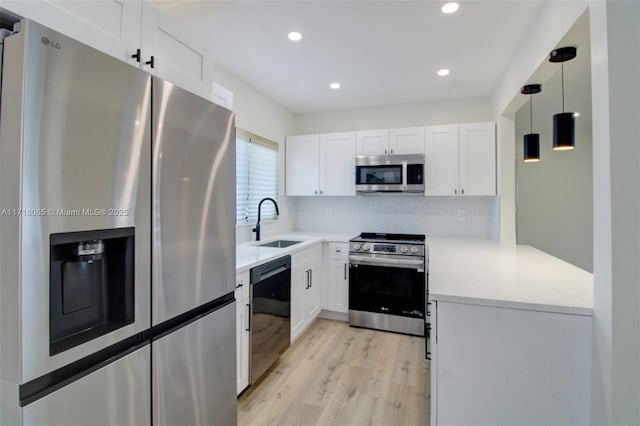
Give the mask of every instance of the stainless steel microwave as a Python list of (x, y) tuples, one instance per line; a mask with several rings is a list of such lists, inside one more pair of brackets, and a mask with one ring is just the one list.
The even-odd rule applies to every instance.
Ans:
[(425, 188), (424, 185), (424, 167), (425, 159), (423, 154), (416, 154), (414, 155), (395, 155), (361, 156), (356, 156), (356, 191), (360, 193), (383, 192), (404, 192), (423, 193)]

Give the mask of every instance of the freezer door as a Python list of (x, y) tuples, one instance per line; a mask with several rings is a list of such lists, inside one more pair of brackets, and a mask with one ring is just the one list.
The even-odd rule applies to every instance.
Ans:
[(153, 412), (154, 424), (158, 426), (189, 425), (235, 425), (237, 420), (236, 385), (235, 304), (231, 303), (157, 340), (152, 343), (153, 386)]
[(153, 284), (152, 321), (154, 325), (234, 291), (235, 275), (235, 126), (234, 113), (162, 80), (153, 77), (153, 178)]
[(43, 425), (58, 426), (81, 425), (85, 426), (130, 425), (151, 425), (150, 367), (150, 348), (148, 345), (30, 404), (23, 408), (23, 426), (39, 426)]
[[(69, 38), (30, 21), (23, 21), (20, 33), (5, 38), (0, 137), (0, 208), (5, 214), (0, 221), (0, 246), (2, 337), (3, 379), (23, 383), (45, 374), (150, 327), (150, 270), (151, 220), (151, 183), (150, 106), (151, 80), (149, 75), (122, 62)], [(135, 228), (134, 322), (117, 330), (50, 357), (49, 319), (50, 257), (50, 234), (102, 230), (112, 228)]]

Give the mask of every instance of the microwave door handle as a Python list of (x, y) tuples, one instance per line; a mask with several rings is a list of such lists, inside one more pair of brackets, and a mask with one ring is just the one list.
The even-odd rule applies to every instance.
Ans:
[(406, 189), (408, 184), (408, 180), (407, 182), (408, 176), (408, 165), (407, 161), (403, 161), (402, 164), (402, 180), (401, 187), (402, 189)]

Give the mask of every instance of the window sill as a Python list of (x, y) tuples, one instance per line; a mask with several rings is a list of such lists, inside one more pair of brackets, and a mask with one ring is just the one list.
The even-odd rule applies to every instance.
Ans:
[[(246, 223), (236, 224), (236, 228), (253, 227), (255, 227), (255, 222), (248, 222)], [(265, 220), (261, 220), (261, 226), (265, 225), (266, 224), (270, 224), (277, 223), (279, 219), (263, 219)]]

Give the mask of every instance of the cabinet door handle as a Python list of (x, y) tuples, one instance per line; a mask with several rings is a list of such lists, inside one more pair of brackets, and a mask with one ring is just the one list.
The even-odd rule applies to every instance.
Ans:
[(310, 270), (307, 270), (305, 271), (307, 275), (307, 283), (306, 281), (305, 289), (309, 289), (310, 287)]
[(132, 55), (131, 54), (131, 58), (134, 58), (139, 64), (141, 61), (141, 49), (136, 49), (136, 53)]
[(393, 154), (393, 149), (390, 149), (390, 154)]
[(248, 327), (244, 330), (247, 331), (251, 331), (251, 308), (250, 304), (246, 304), (246, 306), (248, 309)]
[(464, 195), (464, 188), (461, 189), (461, 194)]
[(344, 279), (346, 282), (347, 278), (347, 265), (345, 262), (344, 267)]
[(385, 154), (388, 154), (388, 150), (386, 148), (384, 151)]
[(313, 278), (312, 271), (313, 273), (312, 269), (309, 270), (310, 274), (310, 279), (309, 288), (311, 288), (313, 283)]
[(155, 67), (155, 57), (152, 55), (150, 58), (150, 60), (145, 62), (145, 65), (150, 65), (150, 66), (153, 70)]
[(426, 353), (426, 358), (427, 360), (431, 360), (431, 354), (432, 356), (431, 349), (431, 343), (430, 345), (431, 337), (431, 325), (427, 323), (426, 327), (426, 331), (425, 335), (426, 341), (425, 339)]
[(322, 196), (323, 192), (322, 189), (321, 191), (320, 189), (319, 192)]
[(237, 289), (241, 287), (243, 287), (243, 282), (242, 280), (238, 282), (235, 288)]
[(318, 191), (316, 190), (314, 190), (314, 195), (318, 195)]
[(454, 189), (454, 194), (458, 195), (457, 194), (457, 189)]

